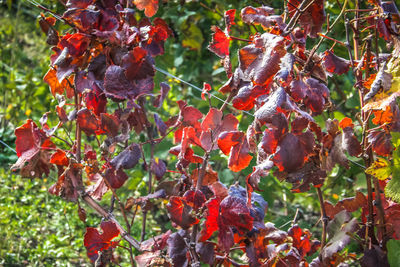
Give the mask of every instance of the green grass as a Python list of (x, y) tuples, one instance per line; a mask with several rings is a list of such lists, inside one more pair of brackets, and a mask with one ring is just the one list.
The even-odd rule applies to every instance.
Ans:
[(73, 203), (68, 203), (63, 200), (48, 193), (47, 189), (51, 181), (36, 179), (34, 180), (24, 179), (0, 169), (0, 266), (90, 266), (83, 243), (83, 237), (85, 230), (85, 224), (79, 220), (77, 212), (77, 205)]

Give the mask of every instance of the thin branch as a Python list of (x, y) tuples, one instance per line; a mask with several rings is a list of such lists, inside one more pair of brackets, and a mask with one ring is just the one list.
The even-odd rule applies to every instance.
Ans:
[(226, 107), (231, 101), (236, 94), (237, 92), (237, 90), (232, 90), (229, 95), (227, 99), (224, 102), (220, 109), (220, 111), (223, 111)]
[[(199, 226), (198, 224), (197, 224), (193, 226), (193, 227), (190, 244), (190, 248), (192, 251), (193, 256), (194, 254), (194, 261), (191, 266), (200, 266), (199, 258), (195, 250), (195, 248), (197, 240), (197, 234)], [(200, 190), (202, 185), (204, 176), (205, 176), (206, 168), (208, 164), (209, 157), (209, 153), (207, 151), (204, 157), (203, 164), (198, 176), (196, 187), (196, 190)]]
[[(321, 36), (319, 41), (316, 46), (314, 46), (310, 53), (306, 62), (304, 65), (304, 69), (307, 73), (308, 72), (312, 70), (312, 66), (310, 69), (310, 64), (311, 66), (312, 59), (315, 53), (318, 49), (322, 43), (323, 39), (323, 37)], [(342, 7), (341, 11), (338, 16), (332, 24), (328, 26), (327, 30), (326, 31), (323, 35), (323, 36), (327, 36), (327, 35), (332, 29), (343, 15), (348, 2), (348, 0), (345, 0), (345, 1)]]
[(326, 210), (325, 209), (323, 195), (321, 189), (318, 187), (317, 189), (318, 197), (320, 204), (321, 217), (322, 225), (323, 229), (322, 227), (321, 247), (321, 252), (324, 247), (326, 243), (327, 228), (327, 224), (329, 219), (326, 214)]
[(52, 137), (56, 137), (55, 138), (60, 140), (61, 141), (62, 141), (67, 145), (70, 147), (74, 146), (66, 140), (54, 134), (53, 133)]
[(239, 37), (232, 36), (228, 36), (233, 40), (235, 40), (247, 42), (252, 42), (252, 41), (248, 39), (244, 39)]
[(303, 0), (300, 4), (296, 9), (297, 9), (295, 13), (285, 28), (282, 34), (282, 36), (286, 36), (291, 33), (294, 27), (302, 14), (306, 11), (309, 6), (314, 3), (315, 0)]

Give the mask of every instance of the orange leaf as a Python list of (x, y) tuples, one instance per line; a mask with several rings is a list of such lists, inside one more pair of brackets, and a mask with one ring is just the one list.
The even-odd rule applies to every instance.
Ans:
[(158, 0), (133, 0), (134, 3), (139, 10), (145, 10), (144, 12), (147, 17), (151, 17), (155, 15), (158, 9)]
[(61, 95), (65, 93), (63, 92), (66, 91), (67, 98), (71, 98), (74, 96), (74, 92), (73, 88), (69, 85), (68, 80), (72, 85), (74, 81), (74, 79), (69, 77), (67, 82), (67, 78), (63, 80), (61, 84), (59, 82), (56, 75), (56, 70), (52, 68), (46, 73), (46, 74), (43, 79), (50, 87), (51, 93), (52, 93), (54, 97), (57, 93)]

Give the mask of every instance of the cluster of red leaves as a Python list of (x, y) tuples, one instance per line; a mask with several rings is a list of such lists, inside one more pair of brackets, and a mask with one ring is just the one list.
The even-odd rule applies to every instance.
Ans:
[(170, 149), (170, 153), (174, 154), (178, 156), (177, 169), (182, 171), (191, 163), (203, 163), (202, 158), (194, 154), (193, 150), (190, 145), (196, 146), (201, 148), (206, 152), (211, 152), (219, 147), (224, 154), (229, 155), (229, 160), (228, 165), (231, 170), (237, 172), (247, 167), (253, 157), (249, 155), (249, 147), (245, 133), (237, 131), (238, 121), (231, 113), (223, 116), (223, 112), (215, 108), (211, 108), (204, 118), (202, 113), (197, 109), (191, 106), (187, 106), (186, 103), (179, 102), (180, 110), (179, 120), (180, 126), (175, 132), (174, 139), (181, 144)]
[[(154, 95), (155, 57), (164, 53), (164, 42), (172, 33), (164, 20), (144, 18), (138, 21), (134, 11), (125, 0), (68, 0), (62, 19), (75, 29), (63, 35), (54, 29), (55, 19), (42, 17), (39, 25), (47, 36), (47, 43), (52, 46), (51, 67), (44, 78), (52, 94), (60, 101), (55, 110), (60, 122), (52, 128), (47, 124), (47, 113), (40, 121), (41, 129), (31, 120), (16, 129), (16, 149), (19, 160), (11, 167), (28, 177), (40, 177), (55, 166), (58, 172), (58, 181), (49, 188), (49, 192), (75, 202), (81, 194), (88, 194), (99, 201), (109, 189), (119, 189), (129, 178), (126, 170), (134, 168), (143, 156), (143, 167), (161, 181), (166, 171), (166, 163), (154, 157), (148, 167), (141, 145), (131, 142), (131, 132), (146, 133), (154, 146), (153, 133), (165, 137), (169, 128), (174, 129), (174, 140), (177, 145), (169, 150), (177, 157), (176, 170), (181, 176), (179, 180), (161, 182), (155, 192), (139, 198), (129, 197), (124, 208), (128, 211), (135, 205), (145, 211), (149, 210), (154, 199), (168, 198), (167, 211), (174, 227), (181, 229), (174, 233), (170, 231), (141, 243), (142, 254), (135, 258), (139, 266), (187, 266), (198, 261), (212, 265), (218, 260), (228, 266), (231, 261), (229, 254), (232, 249), (240, 249), (245, 253), (251, 266), (297, 266), (308, 265), (305, 258), (319, 249), (319, 242), (311, 239), (311, 233), (294, 224), (287, 233), (264, 221), (267, 204), (259, 194), (253, 192), (261, 178), (273, 169), (278, 178), (292, 183), (294, 192), (308, 192), (310, 184), (321, 187), (327, 174), (338, 163), (348, 168), (347, 154), (357, 157), (362, 153), (361, 146), (354, 133), (354, 125), (350, 119), (328, 120), (323, 133), (312, 117), (322, 113), (330, 104), (330, 92), (326, 82), (327, 75), (347, 73), (351, 67), (349, 61), (335, 55), (332, 49), (309, 57), (310, 52), (306, 50), (307, 37), (315, 38), (320, 32), (325, 21), (324, 0), (313, 1), (305, 10), (300, 10), (303, 1), (287, 0), (288, 16), (299, 24), (287, 32), (288, 25), (269, 7), (245, 7), (240, 13), (242, 21), (253, 26), (260, 25), (264, 31), (248, 37), (247, 44), (238, 51), (238, 67), (233, 71), (230, 59), (230, 44), (235, 38), (232, 34), (236, 10), (229, 10), (224, 13), (225, 30), (213, 25), (213, 34), (209, 49), (222, 59), (229, 80), (218, 90), (225, 95), (229, 93), (234, 108), (241, 110), (254, 110), (254, 120), (246, 132), (238, 131), (239, 120), (233, 115), (211, 107), (205, 115), (196, 108), (178, 100), (180, 115), (165, 122), (156, 112), (150, 120), (144, 103), (146, 95), (153, 95), (153, 107), (160, 109), (169, 89), (168, 85), (161, 83), (159, 93)], [(362, 208), (363, 223), (368, 214), (367, 199), (361, 192), (356, 197), (341, 200), (335, 206), (326, 201), (325, 208), (329, 221), (330, 240), (310, 266), (325, 266), (341, 262), (339, 252), (351, 241), (347, 233), (358, 230), (358, 223), (347, 214)], [(392, 151), (390, 131), (400, 131), (399, 109), (394, 100), (398, 95), (394, 94), (388, 98), (367, 104), (364, 108), (372, 108), (375, 118), (371, 121), (380, 127), (369, 132), (368, 138), (375, 153), (387, 157)], [(98, 265), (112, 261), (112, 251), (120, 241), (111, 241), (120, 234), (119, 226), (110, 221), (101, 223), (102, 234), (89, 226), (83, 239), (89, 258)], [(228, 157), (228, 168), (237, 173), (248, 167), (253, 158), (252, 154), (257, 155), (257, 162), (246, 181), (247, 190), (235, 184), (228, 189), (218, 180), (218, 174), (207, 165), (210, 153), (218, 149)], [(102, 137), (101, 152), (86, 144), (81, 158), (80, 142), (71, 144), (68, 150), (57, 149), (51, 139), (58, 128), (72, 122), (77, 123), (77, 137), (83, 132), (88, 139)], [(382, 89), (387, 92), (391, 85), (391, 75), (385, 71), (386, 65), (365, 84), (371, 91), (363, 99), (369, 102)], [(399, 205), (384, 198), (383, 205), (388, 230), (394, 238), (399, 238), (398, 224), (400, 211)], [(136, 7), (150, 17), (158, 11), (158, 0), (133, 0)], [(391, 21), (377, 17), (378, 32), (387, 40), (391, 40), (395, 30)], [(127, 103), (111, 112), (107, 110), (109, 101)], [(201, 96), (210, 95), (211, 87), (206, 83)], [(372, 66), (361, 66), (369, 60), (361, 59), (357, 69), (364, 69)], [(373, 2), (385, 11), (385, 7), (378, 1)], [(85, 213), (79, 208), (80, 217), (84, 220)], [(195, 155), (196, 149), (203, 155)]]
[[(50, 157), (49, 149), (56, 148), (50, 140), (56, 129), (67, 123), (74, 121), (87, 136), (98, 135), (106, 135), (105, 148), (100, 158), (106, 162), (102, 167), (98, 166), (96, 152), (88, 146), (85, 152), (84, 165), (89, 180), (95, 183), (88, 192), (99, 200), (109, 187), (120, 188), (128, 178), (124, 170), (133, 168), (142, 156), (141, 148), (135, 144), (126, 145), (125, 149), (114, 157), (115, 145), (128, 140), (130, 131), (134, 130), (139, 134), (148, 124), (147, 118), (141, 107), (133, 103), (142, 95), (153, 93), (154, 57), (164, 52), (163, 44), (171, 32), (165, 22), (158, 18), (152, 23), (147, 19), (136, 22), (133, 9), (125, 8), (117, 1), (70, 1), (66, 3), (67, 9), (63, 16), (64, 20), (75, 27), (76, 31), (61, 36), (54, 28), (55, 20), (43, 17), (40, 22), (41, 27), (48, 37), (48, 43), (53, 45), (52, 65), (44, 79), (49, 86), (53, 95), (66, 95), (57, 107), (57, 114), (61, 122), (51, 130), (47, 123), (47, 116), (41, 131), (31, 120), (16, 130), (18, 161), (12, 169), (21, 169), (24, 176), (39, 177), (45, 172), (46, 176), (53, 164), (57, 166), (59, 173), (59, 181), (48, 190), (53, 194), (61, 195), (70, 200), (76, 200), (78, 194), (77, 190), (82, 188), (82, 182), (73, 179), (82, 168), (81, 161), (72, 166), (69, 158), (78, 152), (76, 146), (67, 151), (58, 150)], [(116, 101), (129, 100), (134, 108), (120, 109), (111, 114), (106, 111), (108, 99)], [(160, 94), (156, 98), (155, 106), (160, 107), (169, 89), (167, 85), (161, 84)], [(66, 103), (70, 98), (81, 99), (82, 103), (74, 102), (79, 110), (68, 111)], [(165, 135), (167, 126), (155, 113), (155, 120), (161, 135)], [(146, 3), (144, 7), (149, 15), (153, 14), (157, 8)], [(158, 173), (158, 178), (163, 175), (161, 163)]]
[[(58, 181), (49, 188), (49, 192), (71, 201), (77, 201), (78, 197), (86, 193), (98, 200), (110, 189), (121, 188), (129, 177), (125, 170), (134, 168), (142, 157), (142, 147), (130, 141), (130, 134), (133, 130), (138, 134), (149, 129), (151, 125), (143, 105), (139, 104), (141, 97), (150, 94), (154, 95), (154, 106), (160, 109), (170, 87), (162, 82), (158, 95), (154, 93), (155, 57), (164, 53), (164, 42), (173, 33), (162, 19), (156, 18), (152, 23), (147, 17), (137, 21), (134, 9), (130, 8), (126, 1), (112, 0), (105, 1), (85, 0), (69, 0), (64, 2), (67, 9), (61, 18), (74, 29), (64, 34), (55, 29), (55, 19), (42, 16), (40, 23), (41, 28), (47, 36), (47, 43), (52, 46), (51, 67), (43, 79), (49, 86), (52, 94), (60, 102), (55, 110), (60, 122), (52, 128), (47, 124), (47, 114), (40, 120), (42, 130), (31, 120), (14, 131), (17, 137), (16, 148), (19, 159), (12, 169), (21, 171), (22, 175), (31, 178), (49, 174), (51, 168), (57, 167)], [(78, 129), (76, 139), (81, 130), (88, 138), (102, 139), (101, 151), (86, 144), (81, 159), (80, 143), (70, 144), (68, 149), (56, 148), (53, 135), (58, 128), (75, 123)], [(120, 233), (111, 223), (101, 225), (103, 231), (101, 235), (93, 228), (88, 228), (84, 238), (90, 260), (95, 261), (99, 252), (116, 246), (110, 240)], [(159, 1), (133, 1), (139, 10), (145, 9), (145, 14), (150, 17), (156, 13)], [(151, 165), (152, 171), (160, 180), (166, 171), (165, 162), (154, 159)], [(154, 119), (159, 135), (164, 136), (171, 125), (164, 123), (158, 114), (154, 114)], [(111, 112), (106, 112), (109, 100), (116, 102), (127, 101), (126, 109), (120, 107)], [(117, 148), (119, 144), (124, 144), (122, 149)]]

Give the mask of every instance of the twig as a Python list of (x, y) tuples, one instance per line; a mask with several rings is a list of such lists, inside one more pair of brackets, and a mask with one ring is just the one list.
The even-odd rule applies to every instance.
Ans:
[(311, 6), (312, 3), (314, 3), (314, 0), (310, 1), (311, 0), (303, 0), (297, 8), (295, 14), (294, 14), (285, 28), (282, 34), (282, 36), (287, 36), (293, 29), (301, 15), (304, 13), (307, 8), (307, 7)]
[[(363, 95), (362, 78), (361, 70), (353, 70), (356, 81), (355, 87), (358, 91), (360, 100), (361, 112), (362, 125), (363, 129), (362, 139), (363, 149), (363, 159), (366, 167), (370, 167), (370, 163), (368, 158), (366, 155), (366, 133), (369, 116), (363, 110), (364, 103), (363, 99)], [(368, 219), (366, 233), (366, 237), (365, 239), (368, 243), (368, 236), (371, 241), (376, 240), (374, 232), (374, 222), (373, 205), (372, 186), (371, 179), (370, 175), (366, 175), (366, 179), (368, 196), (368, 210), (369, 214)], [(353, 59), (350, 47), (349, 26), (352, 26), (347, 18), (345, 25), (346, 35), (346, 40), (348, 51), (352, 65), (353, 66), (354, 61), (359, 59), (359, 21), (355, 19), (354, 26), (352, 27), (353, 33), (353, 41), (354, 59)], [(359, 8), (359, 2), (360, 1), (356, 0), (356, 10), (360, 9)], [(360, 12), (356, 11), (355, 18), (359, 18), (359, 13)], [(367, 58), (367, 69), (369, 64)]]
[(54, 134), (51, 136), (54, 137), (57, 139), (61, 140), (62, 141), (70, 147), (74, 146), (66, 140)]
[[(193, 227), (190, 244), (190, 249), (193, 250), (192, 253), (194, 256), (194, 261), (191, 266), (200, 266), (199, 258), (195, 250), (195, 248), (197, 240), (197, 234), (199, 225), (197, 224), (193, 226)], [(203, 164), (198, 176), (196, 187), (196, 190), (200, 190), (203, 182), (203, 179), (205, 175), (206, 168), (208, 164), (209, 157), (209, 153), (207, 151), (204, 157)]]
[[(153, 136), (152, 132), (153, 128), (151, 123), (148, 120), (147, 115), (146, 117), (146, 121), (147, 135), (149, 141), (150, 139), (150, 159), (147, 168), (149, 176), (148, 177), (148, 194), (152, 194), (152, 172), (151, 168), (153, 163), (152, 163), (154, 156), (154, 146), (155, 144), (153, 140)], [(147, 210), (143, 209), (142, 227), (141, 236), (141, 241), (145, 241), (146, 230), (147, 214)], [(144, 112), (145, 111), (144, 102), (143, 103), (144, 98), (141, 98), (139, 103)]]
[(325, 208), (324, 203), (323, 195), (321, 190), (318, 186), (317, 191), (320, 204), (321, 217), (322, 225), (323, 229), (322, 227), (321, 247), (321, 252), (324, 247), (326, 243), (327, 225), (329, 218), (327, 217)]
[[(315, 53), (322, 43), (323, 39), (322, 36), (321, 36), (319, 41), (316, 46), (314, 46), (310, 53), (306, 62), (304, 65), (304, 68), (305, 72), (308, 72), (312, 70), (312, 68), (310, 68), (310, 64)], [(348, 2), (348, 0), (345, 0), (345, 1), (342, 7), (341, 11), (338, 16), (332, 24), (328, 26), (327, 30), (326, 31), (323, 35), (325, 36), (329, 33), (339, 20), (344, 13), (346, 7)]]
[(232, 90), (229, 95), (227, 99), (224, 102), (220, 109), (220, 111), (223, 111), (226, 107), (231, 101), (236, 94), (237, 92), (237, 90)]
[(228, 36), (233, 40), (235, 40), (247, 42), (252, 42), (252, 41), (248, 39), (244, 39), (239, 37), (232, 36)]

